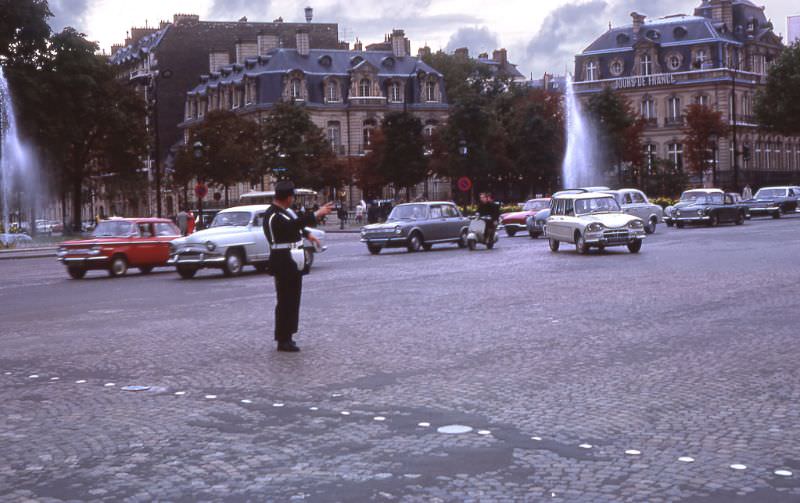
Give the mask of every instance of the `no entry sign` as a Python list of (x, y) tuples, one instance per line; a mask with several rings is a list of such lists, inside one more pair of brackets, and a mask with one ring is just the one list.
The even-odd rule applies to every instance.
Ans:
[(195, 193), (198, 198), (201, 199), (205, 198), (208, 192), (208, 187), (204, 184), (198, 183), (195, 187)]
[(472, 181), (467, 177), (465, 176), (458, 179), (457, 184), (458, 189), (463, 192), (468, 192), (472, 187)]

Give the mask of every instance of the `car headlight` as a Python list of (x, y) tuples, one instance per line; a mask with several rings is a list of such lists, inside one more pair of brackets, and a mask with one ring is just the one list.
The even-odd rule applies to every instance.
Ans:
[(396, 226), (394, 230), (394, 233), (398, 235), (402, 234), (402, 230), (400, 226)]
[(598, 232), (602, 231), (605, 227), (602, 223), (596, 222), (592, 223), (587, 226), (587, 231), (590, 232)]
[(676, 214), (676, 216), (680, 216), (681, 214), (681, 213), (679, 210), (675, 212)]
[(700, 216), (704, 215), (704, 211), (703, 209), (699, 209), (697, 212), (698, 215)]
[(217, 247), (216, 244), (211, 241), (207, 241), (205, 244), (206, 248), (210, 251), (214, 251)]
[(632, 221), (628, 224), (628, 227), (632, 229), (641, 229), (645, 226), (641, 220), (637, 219)]

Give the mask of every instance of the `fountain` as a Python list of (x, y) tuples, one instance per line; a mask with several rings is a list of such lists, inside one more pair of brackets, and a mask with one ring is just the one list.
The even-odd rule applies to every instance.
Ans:
[(0, 233), (0, 244), (7, 246), (22, 238), (10, 233), (10, 204), (15, 182), (20, 181), (26, 184), (32, 181), (32, 177), (26, 173), (31, 167), (26, 150), (20, 140), (18, 134), (16, 119), (8, 83), (2, 66), (0, 66), (0, 198), (3, 202), (0, 211), (3, 233)]
[(566, 81), (566, 111), (567, 133), (567, 146), (562, 168), (563, 185), (565, 189), (600, 185), (603, 181), (603, 175), (597, 164), (597, 144), (595, 131), (590, 122), (582, 113), (580, 101), (575, 94), (572, 76), (568, 74)]

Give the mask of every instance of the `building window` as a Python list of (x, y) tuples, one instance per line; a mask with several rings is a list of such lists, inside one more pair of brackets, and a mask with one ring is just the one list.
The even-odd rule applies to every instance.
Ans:
[(708, 107), (709, 105), (709, 99), (707, 95), (698, 95), (695, 99), (695, 103), (703, 107)]
[(780, 170), (782, 167), (782, 157), (781, 153), (782, 149), (782, 143), (778, 142), (774, 144), (774, 168)]
[(290, 97), (297, 100), (302, 98), (301, 87), (301, 83), (300, 79), (294, 78), (290, 82)]
[(436, 96), (436, 84), (432, 81), (427, 81), (425, 88), (425, 93), (426, 101), (433, 102), (437, 101)]
[(741, 102), (742, 100), (742, 108), (741, 113), (746, 119), (749, 123), (749, 118), (752, 114), (751, 115), (752, 109), (752, 102), (751, 98), (749, 94), (745, 93), (742, 97)]
[(327, 132), (328, 140), (334, 153), (339, 153), (339, 148), (341, 144), (341, 130), (340, 123), (336, 121), (328, 122), (327, 128)]
[(667, 59), (668, 66), (670, 70), (675, 71), (679, 70), (682, 64), (682, 56), (678, 53), (671, 53)]
[(772, 158), (772, 149), (771, 144), (768, 140), (768, 142), (765, 142), (764, 149), (765, 165), (765, 169), (769, 170), (771, 167), (772, 161), (771, 156)]
[(640, 67), (641, 75), (647, 76), (652, 74), (653, 67), (652, 62), (652, 57), (648, 54), (643, 54), (640, 59)]
[(697, 68), (705, 68), (707, 60), (707, 52), (703, 49), (698, 49), (695, 54), (695, 64)]
[(359, 88), (359, 96), (364, 97), (369, 97), (371, 94), (371, 81), (365, 78), (360, 81)]
[(610, 66), (610, 70), (613, 76), (618, 76), (622, 75), (624, 68), (624, 64), (621, 60), (617, 58), (612, 61)]
[(586, 66), (586, 80), (590, 81), (594, 81), (598, 79), (597, 70), (597, 64), (593, 61), (589, 61)]
[(673, 122), (677, 122), (681, 117), (681, 108), (680, 99), (677, 97), (670, 97), (668, 100), (668, 119)]
[(401, 97), (400, 84), (396, 82), (392, 82), (390, 85), (389, 90), (390, 101), (397, 103), (402, 101)]
[(668, 145), (668, 158), (672, 165), (675, 170), (679, 171), (683, 171), (683, 145), (678, 143), (672, 143)]
[(645, 157), (646, 169), (648, 174), (653, 174), (655, 171), (655, 167), (657, 156), (657, 146), (651, 143), (645, 144)]
[(765, 56), (761, 55), (753, 55), (751, 58), (751, 69), (753, 73), (764, 74), (766, 70)]
[(759, 167), (763, 166), (762, 151), (762, 143), (760, 142), (755, 142), (755, 158), (754, 156), (755, 163), (755, 167), (759, 168)]
[(338, 86), (336, 82), (329, 82), (327, 85), (327, 101), (332, 103), (339, 101), (338, 94)]
[(362, 145), (364, 150), (365, 150), (372, 145), (372, 139), (376, 123), (375, 121), (370, 119), (363, 122), (362, 139)]
[(652, 98), (645, 97), (641, 103), (641, 116), (646, 120), (655, 120), (656, 116), (655, 103)]

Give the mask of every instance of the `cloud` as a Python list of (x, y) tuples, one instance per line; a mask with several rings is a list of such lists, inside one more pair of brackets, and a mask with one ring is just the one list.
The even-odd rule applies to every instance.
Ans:
[(237, 20), (243, 17), (247, 17), (253, 20), (262, 20), (267, 18), (271, 5), (270, 0), (213, 0), (212, 4), (209, 10), (209, 19), (220, 20)]
[(50, 21), (51, 28), (56, 32), (60, 31), (65, 27), (70, 26), (80, 31), (86, 31), (88, 27), (87, 24), (87, 15), (91, 6), (90, 0), (49, 0), (49, 6), (54, 16)]
[(580, 52), (596, 38), (608, 29), (608, 24), (621, 25), (630, 23), (630, 13), (634, 11), (654, 17), (680, 13), (692, 14), (694, 7), (698, 4), (697, 0), (588, 0), (590, 1), (568, 3), (553, 10), (545, 19), (536, 35), (525, 46), (521, 66), (537, 75), (547, 72), (562, 74), (565, 69), (572, 70), (575, 55)]
[(469, 49), (471, 55), (476, 55), (485, 52), (490, 52), (499, 47), (498, 39), (497, 35), (485, 27), (463, 28), (459, 28), (450, 38), (446, 47), (446, 51), (451, 52), (458, 48), (465, 47)]

